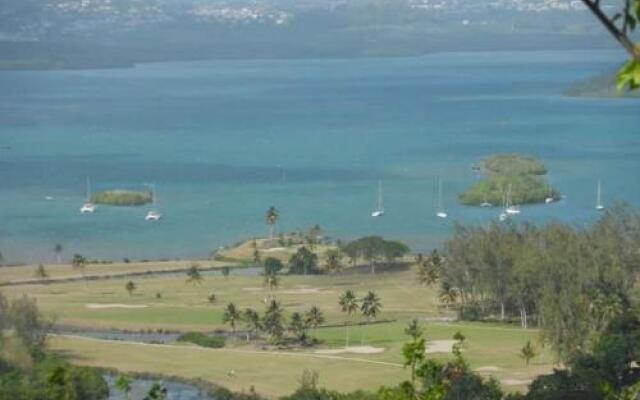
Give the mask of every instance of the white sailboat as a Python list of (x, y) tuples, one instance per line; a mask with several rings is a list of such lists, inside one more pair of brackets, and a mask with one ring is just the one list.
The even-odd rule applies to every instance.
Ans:
[(601, 182), (602, 181), (598, 180), (597, 189), (597, 193), (596, 210), (601, 211), (605, 209), (604, 204), (603, 206), (602, 197)]
[(549, 204), (555, 201), (555, 199), (553, 193), (553, 189), (550, 185), (549, 187), (549, 191), (548, 195), (545, 199), (545, 204)]
[(160, 220), (163, 216), (159, 212), (155, 211), (156, 207), (156, 200), (155, 185), (153, 184), (148, 184), (147, 187), (148, 185), (151, 189), (152, 201), (152, 210), (150, 210), (147, 214), (145, 218), (146, 221), (156, 221)]
[(97, 208), (95, 204), (91, 203), (91, 189), (90, 180), (87, 176), (86, 187), (86, 197), (85, 202), (80, 209), (80, 212), (84, 214), (90, 214), (95, 212), (96, 208)]
[[(499, 215), (499, 220), (502, 222), (506, 221), (510, 216), (503, 210)], [(502, 205), (506, 211), (507, 205), (507, 197), (503, 190), (503, 194)]]
[(507, 202), (505, 210), (506, 213), (510, 215), (516, 215), (521, 213), (520, 209), (517, 205), (513, 205), (512, 202), (511, 192), (512, 190), (512, 185), (510, 184), (508, 189), (507, 198)]
[(481, 207), (485, 207), (485, 208), (489, 207), (493, 207), (493, 204), (492, 204), (487, 201), (487, 197), (485, 193), (484, 197), (484, 201), (480, 204)]
[(378, 181), (378, 191), (377, 204), (375, 209), (371, 214), (372, 217), (380, 217), (384, 215), (383, 201), (382, 192), (382, 185), (381, 181)]
[(448, 217), (448, 215), (444, 210), (442, 200), (442, 181), (439, 177), (438, 188), (438, 207), (437, 211), (436, 216), (444, 219)]

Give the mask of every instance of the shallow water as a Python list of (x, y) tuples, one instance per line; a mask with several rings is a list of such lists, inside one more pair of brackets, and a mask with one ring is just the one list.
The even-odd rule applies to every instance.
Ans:
[[(191, 385), (166, 380), (161, 383), (167, 390), (167, 400), (214, 400), (214, 398), (203, 393), (197, 388)], [(142, 399), (147, 394), (149, 390), (156, 381), (144, 379), (134, 379), (132, 383), (132, 390), (130, 395), (132, 399)], [(108, 400), (125, 400), (126, 398), (115, 386), (116, 377), (109, 375), (105, 375), (105, 379), (109, 385), (110, 393)]]
[[(77, 251), (91, 258), (149, 258), (205, 256), (217, 248), (251, 236), (266, 235), (264, 212), (273, 204), (281, 211), (280, 231), (301, 230), (319, 223), (330, 236), (348, 238), (374, 233), (407, 241), (415, 250), (428, 250), (449, 235), (455, 222), (483, 223), (496, 218), (498, 211), (456, 205), (456, 195), (477, 179), (469, 167), (485, 155), (501, 152), (525, 152), (540, 158), (549, 167), (551, 181), (567, 198), (553, 205), (525, 207), (518, 219), (540, 222), (557, 218), (580, 226), (594, 220), (596, 181), (602, 178), (605, 202), (624, 201), (640, 207), (640, 180), (634, 178), (640, 170), (640, 100), (566, 99), (560, 91), (575, 80), (615, 69), (625, 55), (616, 51), (568, 52), (443, 53), (414, 58), (343, 60), (228, 61), (148, 64), (120, 70), (0, 72), (0, 250), (7, 261), (37, 262), (54, 260), (53, 244), (64, 244), (66, 258)], [(158, 206), (165, 218), (158, 223), (145, 223), (146, 208), (99, 208), (95, 215), (79, 215), (88, 175), (96, 190), (112, 188), (141, 188), (144, 183), (155, 182), (158, 190)], [(451, 218), (443, 221), (434, 217), (435, 185), (438, 176), (444, 180), (444, 203)], [(378, 220), (370, 218), (378, 179), (383, 181), (386, 215)]]

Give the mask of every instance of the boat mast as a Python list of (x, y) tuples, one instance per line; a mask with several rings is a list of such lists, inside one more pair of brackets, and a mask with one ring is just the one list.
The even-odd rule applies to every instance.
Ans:
[(442, 180), (440, 177), (438, 180), (438, 212), (443, 212), (442, 199)]
[(382, 212), (383, 208), (382, 187), (382, 184), (380, 180), (378, 182), (378, 203), (377, 210)]
[(601, 180), (598, 180), (597, 191), (597, 202), (596, 207), (598, 208), (602, 208), (601, 189)]
[(91, 200), (91, 188), (90, 179), (88, 176), (86, 179), (86, 202), (90, 202)]

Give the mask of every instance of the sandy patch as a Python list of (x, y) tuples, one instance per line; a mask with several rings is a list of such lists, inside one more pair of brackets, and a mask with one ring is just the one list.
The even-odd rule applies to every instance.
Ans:
[(434, 353), (452, 353), (453, 345), (457, 342), (454, 340), (434, 340), (427, 342), (427, 347), (425, 353), (429, 354)]
[(300, 288), (302, 289), (297, 289), (285, 290), (279, 291), (279, 293), (286, 294), (315, 294), (322, 293), (329, 294), (334, 292), (326, 290), (325, 290), (317, 288)]
[(262, 250), (264, 252), (271, 252), (284, 251), (288, 250), (284, 247), (273, 247), (275, 248), (270, 248)]
[(485, 372), (498, 372), (502, 370), (501, 368), (494, 366), (481, 366), (483, 367), (476, 368), (475, 371), (478, 372), (482, 373)]
[[(298, 289), (278, 290), (274, 293), (281, 294), (287, 294), (291, 295), (300, 294), (329, 294), (334, 293), (333, 291), (316, 288), (300, 288)], [(265, 291), (266, 289), (259, 287), (246, 287), (241, 289), (244, 291), (257, 292)]]
[(507, 386), (512, 386), (527, 385), (531, 383), (533, 381), (529, 380), (528, 380), (508, 379), (504, 379), (506, 380), (502, 380), (501, 383)]
[(134, 309), (147, 308), (150, 306), (142, 304), (137, 305), (133, 304), (118, 304), (120, 303), (107, 304), (87, 303), (84, 307), (91, 309), (112, 309), (116, 308), (125, 309)]
[(246, 287), (241, 289), (244, 291), (255, 292), (262, 291), (265, 289), (261, 287)]
[(317, 350), (313, 353), (318, 354), (343, 354), (347, 353), (364, 354), (377, 354), (382, 353), (386, 350), (384, 348), (380, 348), (369, 346), (350, 346), (350, 347), (334, 349), (329, 349)]

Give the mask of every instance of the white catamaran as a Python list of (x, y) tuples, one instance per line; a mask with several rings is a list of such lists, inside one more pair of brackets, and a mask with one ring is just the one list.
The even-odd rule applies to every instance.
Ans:
[(149, 186), (151, 190), (152, 200), (152, 208), (147, 214), (145, 218), (146, 221), (157, 221), (161, 219), (163, 215), (156, 211), (156, 201), (155, 184), (147, 184), (147, 186)]
[(598, 180), (597, 189), (597, 196), (596, 207), (595, 205), (596, 210), (601, 211), (605, 209), (605, 206), (603, 205), (602, 198), (601, 182), (602, 181)]
[(438, 184), (438, 206), (436, 214), (437, 217), (442, 218), (444, 219), (448, 217), (448, 215), (445, 211), (443, 206), (442, 197), (442, 181), (439, 177)]
[(86, 187), (86, 197), (85, 202), (80, 209), (80, 212), (84, 214), (89, 214), (94, 213), (96, 209), (96, 205), (91, 202), (91, 189), (90, 180), (87, 176)]
[(382, 192), (382, 185), (381, 181), (378, 181), (378, 191), (377, 204), (375, 209), (371, 214), (372, 217), (380, 217), (384, 215), (383, 201)]

